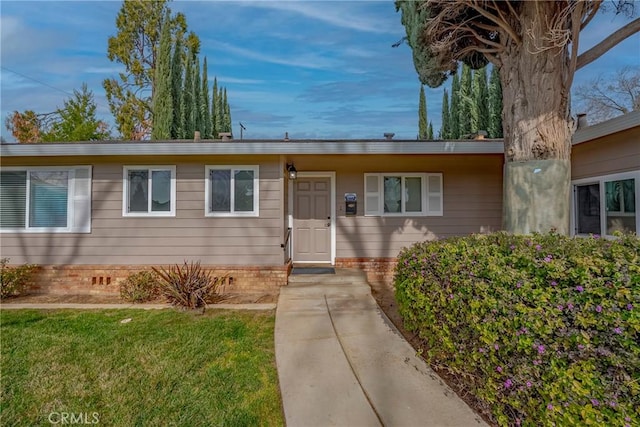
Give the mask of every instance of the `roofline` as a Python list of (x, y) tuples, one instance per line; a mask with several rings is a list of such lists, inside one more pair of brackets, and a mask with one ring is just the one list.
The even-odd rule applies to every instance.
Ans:
[(49, 156), (53, 157), (68, 156), (104, 156), (151, 155), (155, 156), (166, 155), (323, 155), (404, 154), (503, 154), (503, 140), (463, 141), (380, 141), (370, 140), (300, 141), (291, 141), (287, 142), (270, 140), (248, 141), (231, 140), (233, 141), (187, 142), (166, 141), (156, 142), (96, 142), (62, 143), (12, 144), (0, 144), (0, 157), (10, 157)]
[(640, 126), (640, 110), (636, 111), (633, 111), (606, 121), (582, 128), (576, 131), (572, 140), (572, 144), (576, 145), (619, 132), (634, 128)]

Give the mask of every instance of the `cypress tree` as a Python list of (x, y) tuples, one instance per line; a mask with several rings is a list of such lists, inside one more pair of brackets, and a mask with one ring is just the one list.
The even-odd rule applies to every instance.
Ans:
[(193, 120), (193, 114), (192, 110), (194, 102), (193, 101), (193, 69), (192, 65), (193, 61), (190, 55), (186, 63), (185, 76), (182, 92), (181, 107), (181, 119), (182, 139), (194, 139), (195, 124)]
[(433, 140), (434, 138), (433, 125), (431, 121), (429, 122), (428, 131), (428, 138), (429, 140)]
[(446, 87), (444, 90), (442, 104), (442, 121), (440, 135), (441, 139), (450, 139), (452, 134), (451, 129), (451, 117), (449, 109), (449, 98), (448, 93)]
[(489, 126), (488, 133), (491, 138), (503, 138), (502, 113), (503, 104), (502, 99), (502, 91), (499, 73), (497, 68), (493, 67), (490, 75), (489, 88)]
[(468, 65), (463, 64), (460, 82), (459, 111), (459, 121), (460, 125), (459, 132), (459, 139), (473, 132), (471, 121), (473, 99), (472, 94), (472, 80), (471, 69)]
[(448, 93), (446, 87), (444, 90), (442, 104), (442, 121), (440, 135), (440, 139), (451, 139), (451, 126), (450, 119), (449, 102), (449, 98)]
[(202, 122), (203, 125), (202, 136), (205, 139), (212, 139), (211, 130), (212, 126), (211, 119), (209, 99), (208, 76), (207, 58), (205, 57), (204, 59), (202, 77), (201, 100)]
[(225, 124), (224, 117), (225, 107), (223, 95), (223, 88), (219, 87), (218, 91), (217, 100), (217, 107), (216, 105), (217, 113), (217, 119), (218, 136), (222, 132), (226, 132), (225, 128)]
[(201, 100), (201, 86), (202, 84), (200, 70), (200, 60), (197, 55), (194, 59), (194, 63), (193, 96), (193, 104), (192, 108), (194, 125), (194, 130), (199, 131), (202, 136), (203, 128), (202, 117)]
[(212, 91), (211, 112), (212, 133), (212, 137), (217, 140), (218, 134), (220, 132), (219, 117), (219, 109), (217, 77), (214, 77), (214, 82)]
[(473, 121), (472, 128), (474, 132), (483, 131), (489, 132), (489, 99), (487, 81), (486, 67), (482, 67), (474, 72), (473, 79), (473, 103), (474, 111), (472, 117)]
[(456, 139), (460, 138), (460, 82), (457, 71), (453, 74), (451, 90), (450, 117), (450, 139)]
[(428, 139), (427, 113), (426, 100), (424, 87), (421, 83), (420, 87), (419, 100), (418, 123), (419, 127), (418, 138), (419, 140), (423, 140)]
[(171, 130), (173, 118), (172, 84), (171, 75), (171, 49), (170, 14), (167, 10), (163, 22), (160, 36), (158, 56), (156, 59), (155, 80), (155, 87), (152, 102), (152, 123), (151, 140), (171, 139)]
[(224, 90), (223, 100), (224, 110), (224, 126), (225, 132), (232, 132), (232, 123), (231, 118), (230, 107), (228, 103), (227, 95), (227, 91), (225, 87)]
[(182, 37), (178, 36), (175, 43), (171, 68), (171, 88), (173, 107), (171, 134), (171, 139), (178, 139), (182, 138), (181, 123), (181, 103), (183, 80), (183, 66), (182, 57), (183, 53), (182, 42)]

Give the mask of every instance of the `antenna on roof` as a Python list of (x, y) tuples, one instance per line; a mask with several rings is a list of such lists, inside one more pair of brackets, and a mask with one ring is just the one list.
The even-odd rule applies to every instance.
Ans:
[(240, 138), (242, 141), (243, 137), (243, 130), (246, 130), (246, 127), (240, 122), (239, 121), (240, 129)]

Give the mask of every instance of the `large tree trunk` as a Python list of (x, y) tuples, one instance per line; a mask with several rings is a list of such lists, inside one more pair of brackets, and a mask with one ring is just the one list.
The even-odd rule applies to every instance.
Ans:
[(566, 47), (554, 47), (546, 40), (549, 35), (540, 23), (555, 17), (554, 2), (524, 2), (521, 18), (523, 41), (509, 45), (506, 52), (500, 56), (502, 63), (500, 74), (503, 91), (503, 117), (505, 148), (504, 188), (503, 201), (503, 224), (506, 231), (521, 234), (554, 230), (562, 234), (568, 234), (569, 228), (571, 127), (569, 108), (570, 77), (574, 74), (567, 60)]

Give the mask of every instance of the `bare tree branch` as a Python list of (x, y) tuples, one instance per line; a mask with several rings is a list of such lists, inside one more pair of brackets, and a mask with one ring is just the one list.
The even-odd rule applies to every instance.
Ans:
[(577, 60), (576, 69), (579, 69), (589, 64), (597, 59), (616, 45), (632, 35), (640, 31), (640, 18), (637, 18), (613, 33), (595, 46), (578, 56)]

